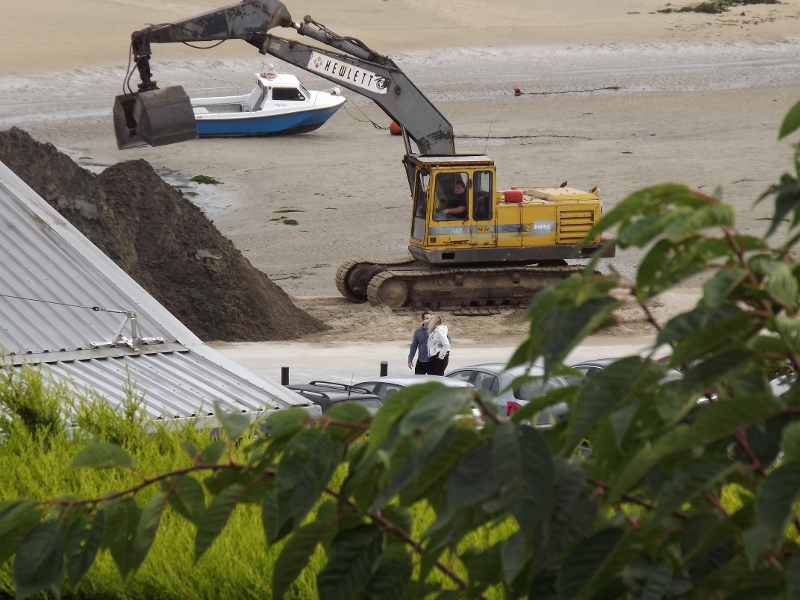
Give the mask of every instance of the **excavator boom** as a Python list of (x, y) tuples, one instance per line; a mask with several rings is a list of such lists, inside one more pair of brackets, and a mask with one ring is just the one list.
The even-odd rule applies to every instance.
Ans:
[[(156, 146), (197, 138), (195, 121), (189, 98), (181, 88), (159, 90), (150, 71), (151, 44), (241, 39), (256, 47), (263, 54), (268, 54), (354, 91), (372, 100), (393, 120), (402, 126), (407, 135), (407, 149), (410, 153), (409, 138), (415, 142), (421, 154), (455, 155), (453, 128), (450, 123), (390, 59), (373, 51), (357, 39), (339, 36), (307, 16), (302, 23), (294, 22), (284, 4), (278, 0), (248, 0), (172, 23), (152, 26), (132, 33), (131, 48), (140, 77), (137, 93), (124, 94), (116, 98), (114, 113), (118, 147), (122, 149), (144, 143)], [(299, 34), (317, 41), (327, 47), (315, 47), (269, 34), (274, 27), (291, 27)]]

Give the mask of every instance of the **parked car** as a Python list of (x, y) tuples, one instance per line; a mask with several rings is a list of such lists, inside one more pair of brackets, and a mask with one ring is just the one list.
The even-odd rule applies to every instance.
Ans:
[[(357, 383), (358, 387), (369, 390), (378, 396), (384, 401), (390, 396), (401, 389), (414, 385), (432, 382), (436, 382), (448, 387), (454, 388), (459, 387), (473, 387), (469, 382), (449, 379), (447, 377), (435, 375), (412, 375), (400, 377), (382, 377)], [(475, 406), (471, 406), (471, 418), (477, 427), (482, 427), (483, 423), (480, 410)]]
[(435, 375), (412, 375), (400, 377), (382, 377), (361, 382), (355, 385), (359, 388), (365, 389), (375, 394), (383, 401), (401, 389), (412, 385), (433, 382), (437, 382), (449, 387), (472, 387), (469, 382), (449, 379), (447, 377)]
[[(505, 363), (487, 363), (457, 369), (447, 374), (447, 378), (470, 383), (478, 390), (485, 390), (494, 397), (500, 416), (510, 416), (534, 398), (541, 396), (551, 390), (569, 386), (568, 382), (561, 376), (551, 376), (545, 381), (543, 368), (538, 366), (529, 366), (525, 365), (507, 369)], [(556, 419), (568, 412), (567, 406), (562, 403), (550, 407), (536, 418), (536, 426), (551, 427)], [(510, 387), (514, 380), (525, 375), (534, 378)]]
[[(583, 373), (583, 377), (573, 376), (566, 376), (568, 383), (573, 384), (583, 383), (587, 379), (592, 377), (612, 363), (623, 358), (621, 357), (606, 358), (583, 361), (570, 367)], [(659, 381), (659, 383), (664, 383), (681, 379), (685, 375), (680, 369), (672, 368), (667, 370), (663, 377)], [(705, 404), (716, 399), (716, 394), (706, 395), (704, 394), (697, 399), (697, 404)], [(663, 361), (667, 359), (659, 359)]]
[(336, 404), (347, 401), (361, 403), (373, 415), (382, 405), (382, 399), (369, 390), (361, 387), (326, 381), (312, 381), (306, 384), (291, 384), (284, 386), (320, 406), (323, 413)]

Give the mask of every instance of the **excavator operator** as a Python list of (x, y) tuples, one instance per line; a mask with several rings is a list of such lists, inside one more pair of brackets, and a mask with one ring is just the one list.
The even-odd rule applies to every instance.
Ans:
[(446, 201), (441, 199), (437, 208), (434, 220), (442, 220), (465, 219), (467, 216), (467, 189), (463, 180), (459, 176), (455, 182), (453, 188), (453, 192)]

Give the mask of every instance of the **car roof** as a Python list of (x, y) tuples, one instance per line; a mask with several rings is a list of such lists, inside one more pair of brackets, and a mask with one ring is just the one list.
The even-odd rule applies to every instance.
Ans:
[(623, 357), (608, 357), (606, 358), (594, 359), (582, 361), (578, 363), (571, 365), (572, 367), (587, 366), (593, 366), (603, 368), (621, 359)]
[(434, 375), (409, 375), (411, 376), (393, 377), (382, 377), (365, 380), (355, 385), (356, 387), (368, 383), (387, 383), (404, 387), (431, 382), (435, 382), (440, 383), (448, 387), (472, 387), (468, 382), (458, 381), (442, 376)]
[(317, 397), (335, 402), (344, 401), (348, 399), (358, 400), (371, 399), (376, 399), (380, 401), (380, 398), (368, 390), (361, 388), (333, 382), (327, 382), (314, 381), (304, 384), (291, 384), (284, 386), (289, 389), (301, 394), (308, 393), (304, 397), (310, 398)]
[(480, 370), (492, 372), (496, 374), (505, 373), (516, 377), (517, 376), (526, 374), (537, 375), (543, 375), (544, 371), (543, 367), (536, 365), (530, 365), (526, 364), (508, 368), (505, 363), (481, 363), (483, 364), (472, 365), (461, 367), (450, 372), (452, 373), (457, 371), (472, 370)]

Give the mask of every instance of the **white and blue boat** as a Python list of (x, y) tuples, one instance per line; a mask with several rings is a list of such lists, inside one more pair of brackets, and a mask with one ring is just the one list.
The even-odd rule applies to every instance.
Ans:
[(249, 94), (234, 96), (190, 97), (199, 137), (237, 137), (274, 135), (310, 132), (322, 126), (346, 101), (339, 88), (310, 92), (294, 75), (269, 70), (256, 74), (257, 85)]

